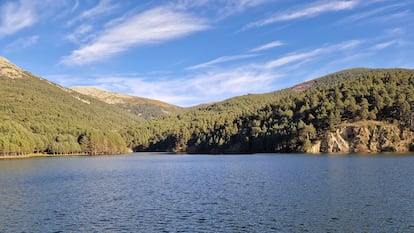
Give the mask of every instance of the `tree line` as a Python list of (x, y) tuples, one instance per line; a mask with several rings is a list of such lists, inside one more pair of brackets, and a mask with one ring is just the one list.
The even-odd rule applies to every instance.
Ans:
[(118, 132), (114, 131), (108, 131), (106, 132), (94, 129), (86, 130), (78, 135), (69, 134), (47, 135), (33, 133), (18, 123), (10, 120), (6, 120), (1, 122), (0, 123), (0, 155), (22, 155), (34, 153), (61, 154), (87, 154), (92, 155), (124, 153), (128, 151), (124, 140)]

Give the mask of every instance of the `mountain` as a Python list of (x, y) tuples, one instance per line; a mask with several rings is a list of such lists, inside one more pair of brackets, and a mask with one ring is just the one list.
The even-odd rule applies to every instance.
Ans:
[(129, 135), (127, 144), (136, 151), (172, 151), (192, 153), (246, 153), (269, 152), (347, 153), (356, 152), (360, 153), (379, 152), (405, 152), (414, 150), (414, 70), (400, 69), (369, 69), (357, 68), (338, 72), (282, 90), (266, 94), (241, 96), (207, 106), (172, 117), (141, 123), (127, 128), (123, 134)]
[(403, 152), (414, 151), (414, 70), (402, 69), (370, 69), (360, 68), (341, 71), (288, 88), (270, 93), (239, 96), (220, 102), (202, 105), (185, 110), (162, 102), (114, 93), (92, 88), (78, 88), (68, 89), (48, 81), (21, 69), (0, 56), (0, 142), (0, 155), (18, 155), (32, 153), (67, 154), (76, 153), (95, 155), (121, 153), (131, 149), (138, 151), (169, 151), (189, 153), (239, 153), (276, 152), (337, 153)]
[(0, 154), (21, 154), (37, 152), (42, 153), (117, 153), (126, 151), (125, 141), (118, 132), (126, 126), (140, 122), (144, 119), (119, 108), (63, 87), (36, 76), (17, 67), (4, 58), (0, 58)]
[(84, 95), (92, 97), (107, 103), (113, 105), (117, 106), (127, 111), (142, 117), (146, 119), (151, 119), (164, 116), (172, 115), (184, 112), (186, 110), (180, 107), (156, 100), (149, 99), (111, 92), (106, 91), (93, 87), (83, 87), (78, 86), (69, 88)]

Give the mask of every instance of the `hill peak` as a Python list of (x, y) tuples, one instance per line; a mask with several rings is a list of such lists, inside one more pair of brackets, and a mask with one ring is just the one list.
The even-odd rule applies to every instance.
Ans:
[(1, 56), (0, 57), (0, 64), (5, 63), (10, 63), (10, 61), (5, 58)]
[(0, 77), (4, 77), (13, 79), (18, 78), (23, 78), (26, 76), (24, 71), (22, 69), (15, 65), (5, 58), (0, 56)]

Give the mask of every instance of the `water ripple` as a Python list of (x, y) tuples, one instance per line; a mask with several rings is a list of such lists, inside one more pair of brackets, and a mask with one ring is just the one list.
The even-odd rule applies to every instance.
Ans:
[(392, 159), (381, 157), (313, 157), (298, 155), (210, 156), (180, 156), (148, 155), (87, 158), (82, 157), (33, 159), (14, 161), (0, 161), (0, 232), (412, 232), (414, 228), (414, 183), (406, 177), (414, 177), (414, 157), (396, 157)]

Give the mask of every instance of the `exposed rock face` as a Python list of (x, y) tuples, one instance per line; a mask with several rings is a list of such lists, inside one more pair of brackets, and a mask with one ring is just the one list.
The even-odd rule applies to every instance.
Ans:
[(316, 141), (312, 146), (307, 152), (307, 153), (316, 154), (320, 153), (321, 143), (321, 141)]
[(324, 138), (320, 141), (315, 142), (312, 147), (307, 151), (310, 153), (366, 153), (391, 152), (407, 152), (414, 146), (414, 134), (410, 131), (406, 131), (402, 132), (396, 125), (388, 124), (381, 122), (370, 121), (366, 122), (360, 122), (352, 124), (341, 125), (336, 128), (335, 132), (328, 132)]

